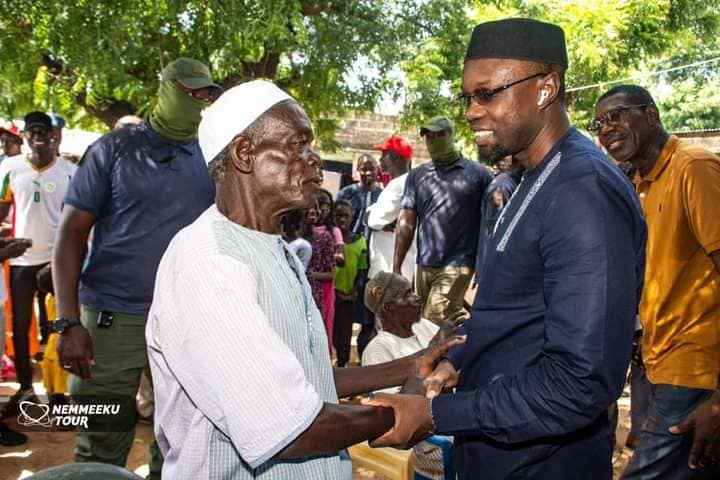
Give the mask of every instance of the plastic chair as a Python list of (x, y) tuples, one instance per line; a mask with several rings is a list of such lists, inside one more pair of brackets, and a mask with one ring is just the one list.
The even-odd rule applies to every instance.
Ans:
[[(453, 462), (452, 455), (453, 442), (450, 437), (435, 435), (423, 440), (440, 448), (442, 452), (443, 464), (443, 478), (447, 480), (456, 480), (456, 473)], [(415, 471), (414, 480), (430, 480), (429, 478)]]
[(409, 450), (399, 450), (391, 447), (377, 448), (371, 448), (366, 441), (352, 446), (348, 449), (353, 465), (361, 467), (375, 472), (390, 480), (409, 480), (413, 479), (413, 469), (411, 459), (412, 452)]

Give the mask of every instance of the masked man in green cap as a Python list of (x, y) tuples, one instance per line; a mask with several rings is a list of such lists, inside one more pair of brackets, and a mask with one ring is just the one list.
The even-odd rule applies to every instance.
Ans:
[[(142, 371), (146, 365), (145, 322), (152, 298), (155, 274), (161, 257), (172, 237), (214, 202), (214, 189), (196, 138), (202, 109), (211, 104), (222, 90), (211, 78), (208, 68), (196, 59), (180, 58), (167, 65), (162, 72), (156, 105), (147, 121), (135, 127), (116, 130), (104, 136), (89, 147), (67, 193), (53, 258), (53, 270), (58, 316), (54, 326), (60, 335), (58, 349), (61, 365), (70, 372), (69, 389), (76, 404), (88, 403), (90, 398), (122, 404), (119, 415), (96, 415), (91, 417), (87, 431), (77, 432), (76, 462), (103, 462), (124, 466), (133, 441), (135, 418), (134, 400)], [(150, 478), (160, 478), (161, 459), (154, 441), (151, 447)], [(88, 237), (93, 228), (92, 246), (84, 268)]]
[(417, 231), (417, 268), (415, 281), (417, 294), (424, 300), (423, 317), (439, 325), (446, 319), (462, 309), (464, 295), (473, 277), (480, 223), (468, 220), (476, 218), (479, 211), (483, 193), (492, 180), (489, 170), (477, 163), (464, 158), (454, 145), (454, 124), (447, 117), (436, 117), (420, 129), (420, 133), (424, 138), (432, 161), (412, 170), (408, 175), (402, 205), (397, 224), (395, 250), (393, 266), (394, 273), (401, 274), (403, 262)]

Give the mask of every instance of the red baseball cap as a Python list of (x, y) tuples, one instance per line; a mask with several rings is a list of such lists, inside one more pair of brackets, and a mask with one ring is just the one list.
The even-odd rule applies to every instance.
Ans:
[(401, 157), (407, 160), (411, 160), (413, 151), (412, 147), (406, 140), (399, 136), (393, 135), (388, 138), (384, 143), (374, 146), (374, 150), (385, 151), (390, 151), (394, 152)]
[(19, 127), (14, 123), (12, 122), (10, 123), (4, 127), (0, 127), (0, 133), (6, 133), (19, 137), (21, 140), (22, 138)]

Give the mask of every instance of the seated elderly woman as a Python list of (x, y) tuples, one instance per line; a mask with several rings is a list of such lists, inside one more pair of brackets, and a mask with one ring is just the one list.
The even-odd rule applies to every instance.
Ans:
[[(367, 283), (364, 299), (366, 306), (376, 317), (376, 323), (380, 331), (369, 343), (362, 355), (362, 366), (383, 363), (415, 353), (425, 348), (439, 329), (437, 325), (421, 317), (423, 303), (421, 298), (415, 293), (410, 282), (402, 275), (380, 271)], [(414, 446), (414, 468), (417, 473), (428, 479), (443, 479), (443, 453), (440, 447), (429, 441), (423, 441)], [(401, 387), (392, 387), (381, 391), (387, 393), (397, 393)], [(452, 441), (451, 437), (443, 437), (448, 444)]]

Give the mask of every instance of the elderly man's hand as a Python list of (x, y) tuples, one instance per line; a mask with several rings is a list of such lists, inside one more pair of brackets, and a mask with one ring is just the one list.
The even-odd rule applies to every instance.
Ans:
[(433, 434), (432, 429), (433, 427), (430, 400), (420, 395), (388, 394), (379, 393), (369, 399), (362, 400), (365, 405), (388, 407), (394, 409), (394, 424), (392, 428), (381, 436), (368, 442), (373, 447), (391, 446), (406, 449)]
[(690, 452), (688, 464), (690, 469), (707, 466), (720, 460), (720, 392), (715, 392), (712, 397), (697, 408), (681, 423), (670, 428), (670, 432), (674, 434), (684, 434), (694, 429), (693, 440)]
[(463, 336), (458, 336), (454, 334), (454, 329), (452, 334), (443, 331), (443, 327), (433, 338), (426, 349), (422, 351), (416, 362), (416, 374), (422, 378), (426, 378), (433, 373), (436, 365), (445, 355), (447, 352), (458, 345), (465, 343), (467, 337)]
[(457, 385), (459, 377), (458, 373), (450, 361), (444, 358), (437, 366), (430, 376), (425, 379), (425, 394), (428, 399), (430, 399), (440, 394), (443, 390), (454, 387)]
[(461, 311), (448, 318), (430, 341), (427, 348), (421, 352), (416, 365), (416, 374), (421, 377), (425, 378), (432, 374), (438, 361), (452, 348), (465, 342), (466, 337), (456, 335), (459, 322), (464, 316), (464, 312)]
[(464, 310), (460, 310), (442, 321), (440, 328), (430, 341), (428, 348), (434, 348), (457, 337), (456, 333), (458, 328), (466, 318), (466, 314)]

